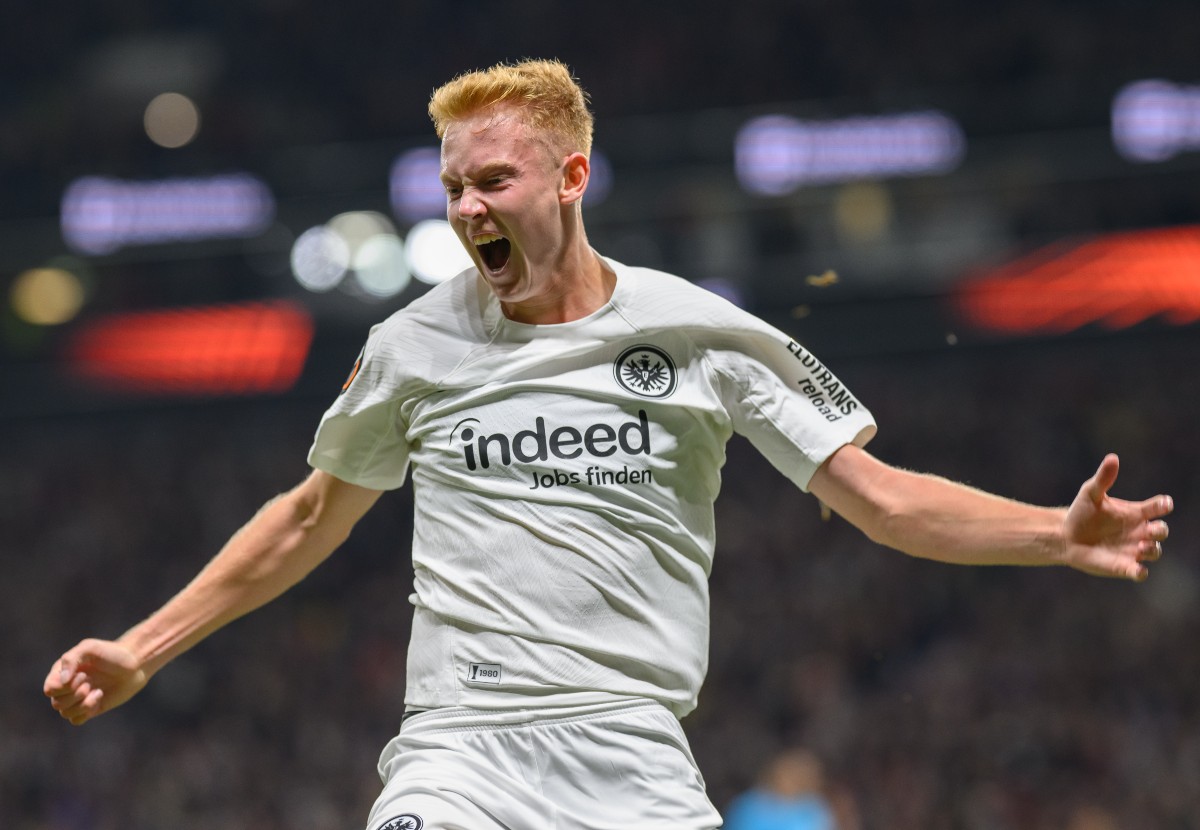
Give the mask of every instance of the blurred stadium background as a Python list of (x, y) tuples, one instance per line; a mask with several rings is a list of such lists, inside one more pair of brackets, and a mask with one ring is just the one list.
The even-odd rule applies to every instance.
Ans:
[(751, 784), (758, 767), (779, 748), (800, 743), (819, 753), (844, 807), (844, 826), (887, 830), (1200, 827), (1200, 743), (1196, 487), (1200, 344), (1200, 71), (1194, 3), (1116, 0), (664, 3), (577, 7), (545, 1), (329, 4), (276, 0), (217, 5), (126, 0), (69, 8), (11, 3), (0, 31), (0, 428), (0, 628), (0, 827), (18, 830), (355, 827), (377, 792), (373, 761), (399, 721), (408, 620), (408, 493), (387, 497), (337, 556), (285, 599), (224, 631), (163, 672), (139, 702), (76, 732), (41, 701), (41, 679), (55, 656), (83, 635), (115, 636), (177, 590), (264, 499), (301, 479), (311, 431), (350, 367), (368, 328), (458, 267), (444, 245), (434, 139), (423, 110), (431, 88), (460, 71), (529, 55), (564, 59), (591, 93), (597, 118), (595, 181), (586, 206), (592, 243), (609, 256), (687, 275), (790, 331), (826, 360), (879, 417), (879, 456), (1033, 501), (1065, 503), (1108, 450), (1123, 455), (1119, 496), (1172, 492), (1178, 504), (1168, 556), (1143, 586), (1094, 581), (1066, 572), (954, 569), (882, 552), (792, 489), (739, 441), (730, 452), (713, 584), (712, 671), (698, 711), (684, 721), (718, 807)]

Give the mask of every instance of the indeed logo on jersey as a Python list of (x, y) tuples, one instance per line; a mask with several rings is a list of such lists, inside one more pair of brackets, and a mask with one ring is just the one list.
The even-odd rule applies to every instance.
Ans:
[(651, 439), (647, 413), (639, 409), (637, 419), (614, 425), (601, 422), (584, 427), (563, 426), (550, 428), (542, 416), (535, 417), (533, 428), (519, 431), (511, 436), (503, 432), (484, 434), (477, 418), (468, 418), (459, 422), (452, 431), (451, 442), (459, 444), (468, 470), (487, 469), (494, 464), (509, 466), (514, 460), (525, 463), (546, 462), (552, 458), (570, 460), (586, 455), (592, 458), (606, 458), (620, 450), (628, 455), (651, 454)]

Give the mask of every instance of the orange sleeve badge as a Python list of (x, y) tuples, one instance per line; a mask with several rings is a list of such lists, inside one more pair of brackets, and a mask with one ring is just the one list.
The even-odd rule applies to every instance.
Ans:
[(341, 392), (344, 393), (349, 387), (359, 372), (365, 352), (365, 347), (356, 360), (352, 369), (349, 375), (346, 379), (341, 388)]

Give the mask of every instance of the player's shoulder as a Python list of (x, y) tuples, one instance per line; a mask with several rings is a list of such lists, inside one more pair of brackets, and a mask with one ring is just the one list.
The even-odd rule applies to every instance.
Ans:
[(372, 339), (380, 341), (418, 337), (444, 347), (449, 339), (473, 341), (482, 335), (481, 310), (477, 273), (473, 268), (462, 272), (454, 277), (435, 286), (374, 326), (371, 331)]
[(674, 327), (696, 332), (707, 330), (725, 331), (760, 328), (763, 324), (757, 317), (716, 293), (674, 274), (650, 268), (625, 265), (610, 261), (618, 271), (619, 279), (627, 279), (631, 289), (623, 294), (625, 300), (622, 311), (640, 327)]
[(487, 340), (487, 334), (480, 318), (477, 273), (472, 269), (434, 287), (371, 328), (364, 350), (364, 359), (392, 376), (435, 381), (460, 362), (463, 356)]

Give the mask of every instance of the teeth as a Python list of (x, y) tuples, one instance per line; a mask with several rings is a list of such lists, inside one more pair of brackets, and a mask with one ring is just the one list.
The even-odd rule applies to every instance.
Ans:
[(480, 246), (501, 240), (503, 237), (497, 234), (485, 233), (473, 238), (473, 245)]

